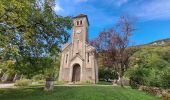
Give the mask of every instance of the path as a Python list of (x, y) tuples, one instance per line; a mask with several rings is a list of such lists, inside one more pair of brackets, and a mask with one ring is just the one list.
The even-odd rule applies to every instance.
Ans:
[(0, 88), (14, 88), (14, 83), (2, 83), (4, 84), (0, 84)]

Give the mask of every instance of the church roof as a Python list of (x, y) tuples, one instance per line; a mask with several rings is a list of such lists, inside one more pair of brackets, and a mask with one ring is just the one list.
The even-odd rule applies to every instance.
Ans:
[(96, 51), (95, 47), (92, 46), (88, 43), (85, 44), (88, 46), (87, 50), (88, 52), (95, 51)]
[(72, 18), (76, 19), (74, 18), (79, 18), (86, 17), (86, 18), (89, 26), (89, 23), (88, 16), (84, 14), (79, 14), (79, 15)]
[(78, 14), (80, 15), (73, 17), (75, 18), (86, 17), (88, 16), (84, 14)]
[(77, 57), (81, 59), (82, 60), (84, 60), (82, 56), (80, 54), (76, 54), (71, 60), (72, 61), (73, 60)]
[(72, 43), (68, 44), (67, 42), (62, 49), (62, 52), (67, 48), (71, 46)]

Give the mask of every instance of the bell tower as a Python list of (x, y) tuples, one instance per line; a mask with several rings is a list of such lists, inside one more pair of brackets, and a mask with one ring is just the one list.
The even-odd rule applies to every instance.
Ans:
[(72, 39), (73, 55), (74, 57), (77, 53), (78, 54), (83, 57), (85, 57), (85, 46), (88, 41), (88, 31), (89, 23), (87, 15), (81, 14), (73, 18), (73, 28)]
[(89, 23), (87, 15), (81, 14), (73, 18), (73, 29), (72, 38), (72, 42), (80, 41), (84, 42), (88, 42), (88, 29)]

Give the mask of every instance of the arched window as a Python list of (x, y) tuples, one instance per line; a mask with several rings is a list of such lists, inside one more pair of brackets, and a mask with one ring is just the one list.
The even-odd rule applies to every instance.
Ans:
[(79, 21), (77, 21), (77, 27), (79, 25)]
[(78, 49), (79, 46), (79, 40), (77, 40), (77, 51), (79, 48)]
[(68, 59), (68, 54), (66, 54), (66, 64)]
[(87, 53), (87, 62), (89, 62), (89, 53)]
[(80, 25), (82, 25), (82, 19), (80, 22)]

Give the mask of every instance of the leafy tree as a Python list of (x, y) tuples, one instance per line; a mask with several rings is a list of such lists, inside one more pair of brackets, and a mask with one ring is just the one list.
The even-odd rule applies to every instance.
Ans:
[(169, 88), (169, 80), (170, 80), (168, 72), (170, 67), (170, 63), (168, 61), (168, 56), (165, 60), (164, 57), (164, 52), (168, 52), (166, 50), (162, 50), (155, 48), (151, 47), (153, 48), (146, 47), (148, 48), (142, 48), (136, 52), (134, 53), (130, 59), (130, 64), (131, 68), (127, 71), (126, 75), (128, 75), (129, 73), (130, 83), (133, 89), (134, 88), (138, 88), (139, 85), (144, 85), (158, 87)]
[[(0, 17), (0, 49), (1, 55), (4, 61), (11, 60), (15, 62), (13, 69), (17, 71), (19, 73), (26, 75), (30, 78), (34, 75), (41, 73), (47, 73), (47, 69), (51, 71), (55, 68), (56, 64), (55, 64), (58, 59), (60, 51), (61, 44), (66, 43), (69, 37), (68, 32), (67, 30), (71, 29), (71, 17), (63, 17), (58, 15), (54, 12), (55, 0), (39, 0), (41, 1), (33, 0), (23, 0), (25, 1), (19, 0), (1, 0), (0, 7), (0, 12), (1, 10)], [(54, 77), (54, 73), (52, 71), (51, 74), (48, 74), (47, 78), (51, 78)]]
[(104, 80), (108, 82), (111, 80), (118, 79), (118, 74), (116, 73), (117, 72), (109, 68), (99, 68), (99, 76), (100, 80)]
[(135, 88), (139, 88), (140, 85), (147, 85), (148, 84), (147, 79), (147, 78), (150, 74), (150, 71), (146, 68), (138, 67), (136, 68), (132, 68), (127, 71), (129, 72), (125, 74), (128, 76), (129, 76), (130, 80), (130, 85), (131, 87), (137, 89)]
[(167, 68), (161, 76), (161, 86), (164, 88), (168, 88), (166, 89), (170, 88), (170, 72), (169, 74), (170, 70), (170, 67), (168, 70)]
[(122, 79), (124, 75), (124, 73), (127, 69), (129, 66), (129, 60), (130, 54), (128, 53), (128, 49), (127, 49), (130, 43), (129, 40), (129, 38), (134, 30), (134, 27), (132, 21), (130, 19), (123, 16), (122, 18), (121, 16), (115, 27), (105, 30), (99, 34), (99, 36), (95, 39), (91, 41), (91, 43), (95, 48), (96, 46), (98, 53), (99, 51), (100, 56), (99, 57), (103, 60), (101, 60), (103, 65), (108, 66), (115, 70), (118, 73), (121, 85), (123, 88), (123, 84)]

